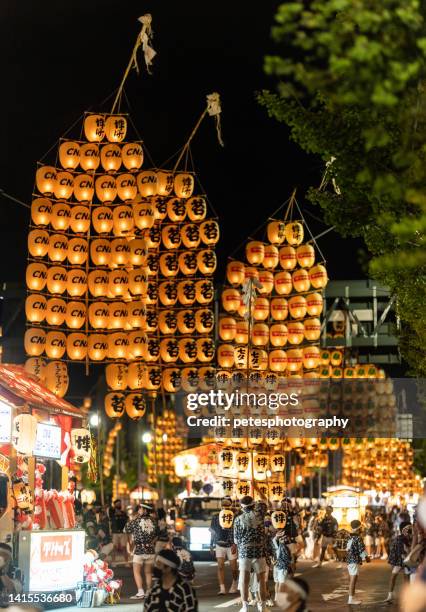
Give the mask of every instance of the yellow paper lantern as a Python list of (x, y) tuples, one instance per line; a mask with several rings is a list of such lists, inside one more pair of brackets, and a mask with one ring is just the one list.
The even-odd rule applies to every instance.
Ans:
[(296, 250), (291, 246), (283, 246), (279, 251), (279, 262), (281, 267), (285, 270), (292, 270), (297, 266), (297, 261)]
[(286, 370), (288, 362), (287, 355), (285, 351), (280, 349), (275, 349), (269, 352), (269, 369), (273, 372), (282, 372)]
[(301, 245), (297, 248), (296, 253), (297, 261), (300, 266), (306, 268), (310, 268), (314, 265), (315, 259), (315, 251), (313, 246), (308, 244), (304, 244), (306, 245)]
[(69, 378), (66, 364), (61, 361), (51, 361), (46, 367), (46, 385), (48, 389), (58, 397), (64, 397), (68, 389), (69, 383)]
[(251, 330), (251, 338), (253, 345), (258, 346), (264, 346), (268, 344), (269, 340), (269, 328), (267, 324), (261, 323), (254, 323)]
[(324, 288), (328, 282), (328, 278), (326, 268), (321, 264), (319, 264), (309, 269), (309, 276), (310, 282), (315, 289)]
[(232, 368), (235, 362), (234, 351), (234, 347), (230, 344), (220, 344), (217, 349), (217, 357), (218, 365), (222, 368)]
[(262, 285), (258, 289), (259, 294), (264, 295), (270, 295), (274, 287), (274, 276), (273, 272), (266, 270), (259, 270), (259, 283)]
[(323, 309), (323, 299), (320, 293), (311, 293), (306, 296), (307, 308), (307, 313), (311, 316), (316, 316), (320, 315)]
[(86, 358), (88, 345), (88, 340), (86, 334), (80, 333), (70, 333), (66, 340), (66, 345), (67, 353), (68, 357), (72, 360), (83, 360)]
[(194, 175), (189, 173), (183, 172), (185, 173), (176, 173), (174, 180), (174, 189), (175, 195), (179, 198), (191, 198), (194, 188)]
[(195, 323), (196, 329), (199, 334), (207, 334), (213, 331), (215, 319), (214, 321), (214, 314), (212, 310), (208, 309), (197, 309), (195, 313)]
[(44, 257), (48, 253), (49, 247), (49, 235), (46, 231), (42, 230), (35, 229), (30, 231), (28, 235), (28, 248), (29, 252), (32, 257)]
[(105, 368), (105, 376), (108, 387), (116, 391), (121, 391), (127, 389), (128, 374), (128, 370), (126, 364), (116, 363), (110, 363)]
[(108, 141), (113, 143), (116, 142), (122, 142), (125, 138), (127, 130), (127, 121), (125, 117), (121, 115), (111, 115), (106, 117), (105, 124), (105, 135)]
[(91, 240), (90, 247), (90, 255), (92, 262), (95, 266), (105, 266), (110, 264), (111, 258), (111, 244), (109, 240), (102, 238)]
[(193, 281), (186, 280), (184, 281), (180, 281), (177, 285), (177, 291), (179, 303), (184, 306), (186, 306), (194, 304), (196, 298), (196, 294), (195, 287)]
[(233, 285), (242, 285), (245, 280), (245, 264), (241, 262), (237, 261), (230, 261), (227, 266), (226, 274), (228, 282)]
[(25, 371), (29, 374), (37, 379), (42, 382), (46, 379), (46, 361), (39, 357), (32, 357), (27, 359), (25, 363)]
[(71, 208), (70, 226), (72, 231), (76, 233), (87, 233), (90, 226), (90, 212), (88, 207), (79, 205), (76, 205)]
[(237, 312), (240, 307), (242, 299), (240, 292), (236, 289), (225, 289), (222, 293), (221, 297), (222, 303), (223, 308), (226, 312), (233, 313)]
[(305, 338), (310, 341), (315, 341), (319, 339), (321, 334), (321, 321), (317, 318), (305, 319), (304, 324), (305, 334)]
[(192, 363), (196, 360), (197, 356), (197, 347), (196, 340), (191, 338), (182, 338), (179, 342), (179, 356), (180, 360), (184, 363)]
[(133, 211), (134, 221), (137, 228), (142, 230), (145, 229), (150, 228), (154, 225), (155, 219), (155, 213), (153, 205), (148, 201), (142, 201), (133, 203)]
[(61, 299), (57, 298), (52, 298), (48, 300), (46, 310), (46, 320), (48, 325), (58, 326), (63, 324), (65, 320), (67, 305), (65, 301)]
[(121, 151), (120, 147), (116, 144), (109, 144), (102, 146), (100, 153), (100, 159), (103, 169), (107, 172), (113, 172), (118, 171), (121, 165), (122, 160), (121, 155)]
[(77, 142), (69, 141), (65, 141), (60, 144), (58, 152), (59, 154), (59, 159), (62, 167), (67, 170), (74, 170), (78, 165), (80, 161), (80, 146)]
[(80, 238), (73, 238), (68, 241), (67, 255), (68, 261), (73, 265), (81, 265), (85, 263), (87, 259), (88, 255), (88, 244), (86, 239)]
[(85, 171), (93, 171), (97, 170), (100, 164), (100, 154), (98, 145), (94, 143), (87, 143), (80, 146), (80, 164), (81, 168)]
[(292, 278), (290, 272), (285, 271), (275, 273), (274, 278), (274, 284), (275, 290), (278, 295), (287, 295), (291, 293), (292, 289)]
[(54, 294), (61, 294), (65, 292), (67, 285), (67, 272), (65, 268), (58, 266), (53, 266), (48, 268), (47, 273), (47, 289), (49, 293)]
[(195, 286), (196, 300), (199, 304), (203, 305), (211, 303), (214, 297), (214, 286), (212, 281), (207, 279), (203, 279), (195, 282)]
[(113, 225), (113, 214), (112, 210), (108, 207), (104, 206), (98, 206), (93, 209), (92, 216), (92, 222), (95, 230), (98, 234), (102, 234), (111, 232)]
[(300, 349), (291, 349), (287, 351), (287, 370), (292, 373), (301, 370), (303, 363), (303, 351)]
[(111, 248), (110, 267), (122, 265), (127, 265), (129, 261), (130, 253), (130, 246), (128, 242), (125, 238), (117, 238), (111, 241)]
[(187, 201), (186, 199), (186, 204), (187, 214), (190, 221), (200, 221), (204, 220), (207, 214), (207, 203), (204, 197), (200, 196), (190, 197)]
[(31, 263), (27, 266), (26, 273), (26, 284), (29, 290), (39, 291), (43, 290), (46, 284), (47, 276), (47, 268), (44, 264), (36, 262), (37, 263)]
[(161, 170), (157, 171), (157, 191), (158, 195), (163, 196), (168, 196), (172, 193), (174, 185), (174, 176), (172, 172)]
[(134, 295), (145, 295), (147, 290), (148, 282), (148, 276), (146, 268), (141, 268), (139, 269), (131, 270), (129, 273), (129, 288), (130, 292)]
[(252, 312), (253, 318), (257, 321), (263, 321), (268, 319), (269, 315), (270, 308), (270, 304), (268, 299), (263, 297), (255, 297)]
[(68, 328), (73, 329), (79, 329), (85, 324), (86, 318), (86, 308), (84, 302), (70, 301), (67, 305), (66, 312), (65, 321)]
[(46, 198), (35, 198), (31, 205), (31, 219), (35, 225), (47, 225), (50, 223), (52, 210), (52, 204), (50, 200)]
[(105, 118), (103, 115), (95, 114), (86, 114), (84, 121), (84, 132), (86, 139), (90, 142), (98, 142), (102, 141), (105, 135)]
[(129, 286), (129, 275), (125, 269), (117, 269), (119, 270), (114, 270), (109, 273), (109, 277), (108, 290), (109, 294), (113, 297), (124, 296), (127, 294)]
[(181, 238), (179, 226), (176, 224), (171, 225), (165, 225), (162, 229), (162, 241), (164, 246), (167, 250), (180, 248), (181, 242)]
[(125, 399), (125, 405), (126, 413), (131, 419), (136, 421), (140, 419), (144, 416), (146, 409), (146, 404), (145, 399), (143, 395), (139, 393), (129, 393)]
[(132, 363), (128, 365), (127, 379), (128, 387), (132, 390), (143, 389), (146, 372), (146, 365), (142, 363), (136, 362), (138, 363)]
[(299, 344), (303, 342), (304, 338), (305, 328), (304, 330), (304, 325), (302, 322), (294, 321), (289, 321), (287, 325), (288, 331), (288, 342), (291, 344)]
[(125, 329), (127, 326), (127, 322), (129, 313), (128, 306), (123, 302), (118, 301), (114, 302), (110, 302), (108, 305), (108, 320), (107, 327), (110, 329)]
[(177, 330), (177, 313), (173, 310), (162, 310), (159, 315), (159, 328), (161, 333), (166, 335), (169, 334), (174, 334)]
[(222, 341), (228, 342), (234, 340), (236, 334), (237, 324), (236, 320), (232, 317), (223, 317), (219, 319), (219, 336)]
[(116, 197), (117, 193), (116, 181), (114, 177), (109, 175), (100, 175), (95, 181), (95, 185), (96, 195), (99, 200), (104, 203), (107, 202), (109, 203), (114, 201)]
[(179, 341), (174, 338), (165, 338), (160, 341), (160, 355), (162, 362), (167, 363), (172, 363), (176, 362), (179, 356)]
[(91, 202), (93, 198), (95, 189), (93, 177), (87, 174), (81, 174), (74, 177), (74, 195), (77, 201), (82, 202)]
[(119, 236), (123, 236), (133, 231), (134, 225), (134, 221), (132, 207), (124, 205), (119, 206), (115, 206), (113, 210), (113, 229), (114, 235)]
[(54, 188), (54, 192), (55, 198), (60, 199), (69, 199), (73, 192), (73, 187), (74, 183), (73, 176), (70, 172), (62, 171), (64, 172), (57, 172), (56, 177)]
[(129, 348), (129, 339), (127, 334), (120, 332), (114, 333), (109, 335), (108, 357), (111, 359), (125, 359)]
[(219, 224), (214, 220), (209, 219), (200, 224), (200, 234), (201, 240), (205, 245), (210, 246), (214, 245), (219, 241), (220, 233)]
[(197, 360), (202, 363), (207, 363), (213, 360), (215, 353), (215, 345), (214, 341), (210, 338), (206, 337), (203, 337), (196, 340), (197, 352)]
[(36, 174), (36, 184), (37, 188), (42, 195), (52, 196), (54, 193), (56, 182), (57, 170), (52, 166), (42, 166), (37, 169)]
[(295, 296), (290, 298), (288, 302), (289, 309), (291, 317), (295, 319), (300, 319), (305, 317), (307, 312), (307, 306), (306, 299), (302, 296)]
[(145, 303), (140, 300), (130, 302), (128, 309), (128, 315), (127, 324), (129, 328), (144, 329), (146, 324), (146, 310)]
[(76, 297), (80, 297), (84, 295), (87, 289), (87, 277), (86, 273), (83, 269), (79, 268), (73, 268), (75, 269), (70, 269), (67, 275), (67, 284), (66, 289), (69, 296)]
[(124, 144), (121, 150), (122, 162), (125, 168), (129, 170), (137, 170), (142, 166), (144, 157), (142, 145), (139, 143), (128, 143)]
[(94, 270), (89, 273), (88, 278), (88, 287), (90, 292), (93, 297), (103, 297), (107, 296), (108, 290), (109, 280), (109, 276), (107, 271), (101, 270)]
[(279, 252), (277, 247), (271, 244), (266, 246), (265, 248), (263, 262), (263, 267), (266, 269), (273, 269), (277, 267), (279, 260)]
[(49, 238), (49, 246), (48, 253), (50, 261), (58, 262), (62, 262), (66, 259), (68, 250), (68, 241), (67, 237), (61, 234), (52, 234)]
[(312, 369), (318, 367), (320, 360), (320, 351), (318, 347), (314, 346), (310, 346), (303, 349), (303, 364), (304, 368), (308, 369)]
[(277, 323), (270, 326), (269, 331), (269, 337), (271, 345), (275, 347), (282, 347), (287, 344), (288, 336), (288, 330), (286, 325), (281, 323)]
[(285, 238), (285, 223), (280, 221), (270, 221), (267, 226), (267, 233), (268, 241), (275, 245), (280, 245), (284, 242)]
[(308, 273), (304, 268), (296, 270), (292, 274), (292, 281), (294, 289), (298, 292), (305, 292), (309, 290), (310, 286), (310, 278)]
[[(11, 436), (12, 444), (15, 450), (22, 455), (31, 456), (35, 447), (37, 428), (37, 418), (30, 414), (20, 414), (14, 417), (12, 425), (12, 432)], [(13, 494), (17, 497), (15, 488)], [(18, 499), (18, 505), (19, 503), (19, 497)]]
[(137, 195), (138, 191), (136, 180), (133, 174), (120, 174), (116, 179), (117, 192), (118, 196), (122, 201), (129, 202), (135, 199)]
[(47, 356), (51, 359), (61, 359), (64, 355), (67, 344), (67, 339), (64, 333), (55, 331), (50, 331), (46, 334), (46, 338), (45, 351)]
[(217, 265), (217, 261), (215, 251), (210, 249), (206, 249), (198, 251), (197, 256), (197, 262), (198, 270), (204, 275), (209, 275), (214, 273), (216, 269)]
[(257, 241), (249, 241), (246, 246), (246, 257), (249, 264), (257, 266), (262, 264), (263, 262), (265, 251), (265, 246), (263, 242)]
[(158, 292), (161, 304), (165, 306), (174, 306), (177, 302), (178, 295), (176, 283), (169, 281), (165, 281), (160, 283)]
[(248, 342), (248, 335), (249, 325), (248, 321), (244, 320), (240, 321), (241, 320), (238, 320), (236, 325), (235, 336), (235, 342), (239, 344), (247, 344)]
[(303, 241), (304, 236), (304, 232), (303, 225), (298, 222), (293, 222), (291, 223), (287, 223), (285, 227), (285, 236), (288, 244), (292, 246), (296, 246), (300, 245)]
[(277, 321), (281, 321), (287, 319), (288, 313), (288, 301), (284, 298), (273, 298), (270, 303), (270, 310), (272, 318)]
[(145, 332), (139, 330), (132, 332), (128, 333), (128, 339), (129, 343), (126, 358), (128, 360), (136, 359), (141, 358), (145, 359), (146, 354), (147, 340), (148, 342)]
[(88, 338), (88, 356), (91, 361), (102, 361), (106, 358), (108, 351), (108, 336), (104, 334), (90, 334)]
[(47, 302), (45, 297), (39, 294), (31, 294), (27, 296), (25, 303), (25, 310), (26, 318), (29, 322), (34, 323), (41, 323), (45, 318), (46, 314)]
[(146, 197), (153, 196), (157, 194), (157, 176), (155, 172), (151, 170), (146, 170), (138, 173), (137, 178), (137, 185), (140, 195), (145, 198)]
[(71, 209), (69, 205), (64, 202), (58, 202), (53, 205), (51, 210), (51, 214), (50, 221), (52, 226), (55, 231), (60, 230), (67, 230), (70, 224), (71, 216)]
[(124, 415), (125, 409), (125, 394), (113, 392), (109, 393), (105, 396), (105, 409), (106, 415), (110, 418), (119, 418)]
[(251, 486), (250, 482), (242, 480), (241, 480), (237, 482), (236, 487), (236, 494), (238, 499), (242, 499), (242, 498), (251, 494)]
[(30, 328), (26, 330), (24, 338), (24, 345), (27, 355), (34, 357), (39, 357), (44, 352), (46, 341), (46, 332), (42, 329), (34, 328)]

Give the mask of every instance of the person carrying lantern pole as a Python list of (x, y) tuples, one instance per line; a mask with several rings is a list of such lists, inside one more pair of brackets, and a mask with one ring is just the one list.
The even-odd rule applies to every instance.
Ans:
[(338, 530), (338, 523), (336, 519), (332, 515), (333, 510), (331, 506), (326, 506), (326, 514), (324, 518), (320, 521), (318, 526), (321, 532), (322, 537), (321, 542), (321, 550), (320, 559), (318, 563), (312, 567), (321, 567), (322, 563), (323, 563), (326, 551), (329, 546), (334, 547), (336, 534)]
[[(232, 584), (229, 591), (230, 594), (238, 592), (238, 576), (237, 553), (237, 548), (234, 542), (234, 527), (222, 527), (220, 520), (220, 515), (216, 515), (212, 517), (210, 529), (211, 535), (211, 541), (210, 548), (215, 550), (219, 585), (219, 595), (226, 595), (225, 578), (225, 561), (228, 560), (231, 568), (232, 576)], [(232, 513), (232, 501), (228, 498), (224, 498), (221, 503), (222, 510)]]
[[(248, 612), (249, 606), (249, 593), (250, 571), (254, 569), (259, 587), (259, 600), (257, 604), (258, 612), (264, 612), (267, 598), (265, 575), (267, 568), (267, 562), (265, 556), (266, 547), (264, 521), (267, 508), (266, 497), (259, 490), (260, 502), (255, 502), (252, 496), (244, 496), (240, 501), (243, 513), (234, 520), (234, 541), (237, 546), (240, 574), (240, 590), (242, 602), (241, 612)], [(257, 487), (256, 482), (253, 487)]]

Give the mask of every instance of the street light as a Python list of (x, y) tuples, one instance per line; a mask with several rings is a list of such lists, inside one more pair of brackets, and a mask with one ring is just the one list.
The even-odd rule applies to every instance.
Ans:
[(152, 439), (152, 437), (151, 433), (147, 432), (146, 432), (142, 434), (142, 441), (144, 444), (148, 444), (151, 443)]
[(89, 422), (92, 427), (98, 427), (99, 425), (100, 419), (98, 415), (98, 414), (95, 413), (90, 416)]

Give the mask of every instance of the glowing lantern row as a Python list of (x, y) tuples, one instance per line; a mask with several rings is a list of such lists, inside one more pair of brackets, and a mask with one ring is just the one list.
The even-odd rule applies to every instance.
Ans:
[(109, 418), (120, 418), (126, 413), (133, 420), (138, 420), (144, 416), (146, 411), (146, 402), (144, 396), (139, 393), (130, 393), (126, 395), (119, 393), (108, 393), (105, 397), (105, 412)]
[(309, 346), (302, 349), (290, 349), (286, 351), (279, 349), (267, 351), (262, 349), (256, 348), (249, 349), (245, 346), (234, 347), (233, 345), (223, 344), (218, 347), (217, 354), (218, 366), (226, 369), (230, 368), (245, 369), (257, 369), (262, 371), (269, 370), (273, 372), (282, 372), (286, 370), (290, 372), (295, 372), (300, 370), (302, 366), (306, 369), (312, 369), (317, 368), (320, 363), (320, 352), (317, 346)]
[(59, 160), (62, 167), (66, 170), (75, 170), (79, 165), (84, 171), (97, 170), (100, 164), (107, 171), (118, 171), (122, 164), (128, 170), (137, 170), (142, 166), (144, 157), (141, 143), (127, 143), (121, 147), (115, 143), (104, 145), (100, 147), (93, 143), (81, 144), (77, 142), (69, 141), (63, 141), (59, 147)]
[(39, 357), (32, 357), (26, 360), (25, 367), (26, 371), (44, 384), (54, 394), (59, 397), (64, 397), (68, 389), (69, 381), (68, 372), (66, 363), (59, 361), (53, 361), (48, 363)]
[[(100, 202), (113, 202), (117, 196), (123, 201), (130, 201), (135, 199), (138, 194), (143, 197), (148, 197), (158, 195), (169, 195), (169, 193), (162, 194), (158, 192), (159, 185), (157, 173), (152, 170), (141, 171), (137, 174), (123, 173), (116, 176), (105, 174), (94, 177), (90, 174), (73, 174), (67, 171), (58, 171), (54, 166), (40, 166), (36, 173), (36, 185), (38, 190), (42, 195), (59, 199), (69, 199), (73, 196), (78, 202), (91, 202), (95, 194)], [(194, 176), (189, 173), (177, 173), (173, 179), (173, 189), (177, 198), (187, 199), (191, 197), (194, 189)], [(105, 164), (108, 164), (108, 171), (115, 170), (113, 157), (111, 156), (105, 159)], [(94, 166), (87, 171), (95, 170)]]

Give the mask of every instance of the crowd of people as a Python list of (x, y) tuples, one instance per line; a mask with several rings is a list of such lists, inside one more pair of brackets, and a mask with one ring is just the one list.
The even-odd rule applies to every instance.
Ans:
[[(348, 576), (348, 605), (356, 605), (362, 603), (355, 594), (360, 565), (376, 559), (386, 560), (390, 566), (389, 586), (386, 601), (393, 601), (398, 575), (402, 574), (407, 584), (426, 574), (426, 532), (416, 515), (412, 516), (405, 510), (394, 507), (389, 512), (367, 509), (362, 521), (355, 520), (350, 523), (350, 529), (341, 529), (331, 507), (302, 507), (286, 498), (277, 508), (285, 518), (284, 525), (275, 528), (265, 499), (256, 500), (247, 495), (237, 503), (228, 498), (221, 500), (222, 509), (232, 511), (235, 516), (231, 527), (223, 527), (217, 513), (211, 520), (211, 549), (217, 561), (217, 571), (220, 595), (241, 593), (241, 612), (248, 612), (250, 606), (254, 606), (261, 612), (274, 605), (283, 610), (306, 612), (309, 593), (309, 583), (295, 575), (297, 560), (304, 559), (315, 561), (312, 567), (320, 569), (323, 563), (336, 561), (338, 568), (346, 564)], [(110, 508), (82, 506), (79, 519), (86, 532), (86, 547), (96, 549), (100, 556), (113, 564), (132, 565), (136, 591), (132, 598), (143, 600), (145, 611), (165, 609), (175, 612), (191, 612), (198, 609), (197, 598), (193, 584), (195, 574), (194, 563), (182, 537), (174, 529), (174, 524), (164, 509), (144, 503), (129, 509), (124, 508), (121, 500), (115, 500)], [(225, 576), (225, 563), (230, 565), (231, 581), (227, 591)]]

